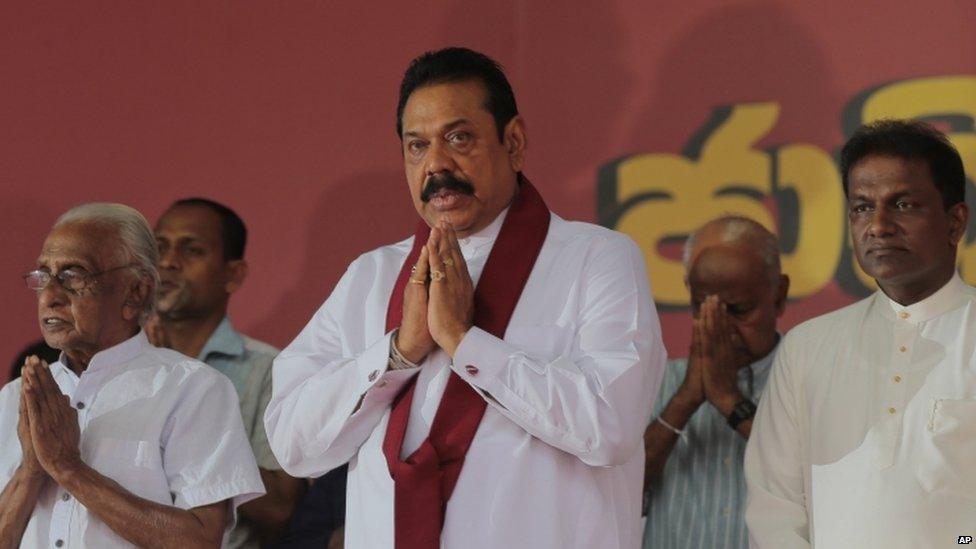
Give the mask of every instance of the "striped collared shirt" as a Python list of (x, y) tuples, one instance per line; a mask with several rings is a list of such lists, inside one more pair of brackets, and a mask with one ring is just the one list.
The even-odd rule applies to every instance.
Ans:
[[(743, 516), (746, 497), (743, 463), (746, 440), (728, 426), (726, 418), (706, 401), (693, 415), (684, 428), (688, 440), (678, 440), (669, 457), (662, 475), (652, 481), (649, 493), (645, 494), (647, 514), (643, 543), (644, 549), (746, 549), (748, 545), (747, 531)], [(756, 402), (765, 384), (775, 350), (739, 372), (739, 388), (744, 396)], [(654, 418), (661, 412), (679, 388), (685, 376), (687, 359), (669, 361), (655, 407)]]

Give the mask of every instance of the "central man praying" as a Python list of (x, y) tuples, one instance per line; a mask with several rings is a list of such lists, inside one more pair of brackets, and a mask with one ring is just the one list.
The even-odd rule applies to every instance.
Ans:
[(496, 61), (466, 48), (449, 48), (422, 55), (411, 63), (400, 85), (397, 124), (409, 192), (420, 218), (412, 238), (365, 253), (352, 263), (332, 293), (295, 340), (274, 360), (273, 394), (265, 419), (271, 447), (284, 469), (294, 476), (315, 477), (349, 461), (346, 546), (357, 548), (631, 548), (640, 546), (643, 457), (642, 437), (663, 372), (666, 355), (641, 253), (628, 236), (590, 224), (563, 220), (549, 211), (539, 192), (522, 173), (528, 138), (509, 83)]

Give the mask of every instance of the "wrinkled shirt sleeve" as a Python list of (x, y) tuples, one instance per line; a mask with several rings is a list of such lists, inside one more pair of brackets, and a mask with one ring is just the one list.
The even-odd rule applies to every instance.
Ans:
[(17, 379), (4, 386), (0, 391), (0, 491), (2, 491), (13, 477), (22, 459), (22, 452), (17, 433), (17, 427), (19, 420), (20, 390), (21, 380)]
[[(401, 389), (418, 370), (388, 370), (391, 334), (362, 334), (363, 316), (368, 295), (377, 285), (362, 282), (375, 279), (374, 266), (360, 258), (351, 265), (332, 293), (293, 342), (278, 355), (273, 365), (273, 394), (265, 415), (265, 424), (272, 450), (286, 472), (297, 477), (317, 477), (349, 461), (370, 435)], [(361, 341), (347, 341), (348, 336)]]
[(456, 350), (453, 370), (484, 396), (489, 404), (535, 437), (594, 466), (611, 466), (627, 462), (641, 446), (644, 432), (664, 371), (666, 358), (659, 322), (653, 305), (643, 258), (635, 244), (628, 237), (615, 233), (611, 237), (600, 240), (586, 264), (580, 284), (581, 299), (570, 352), (554, 358), (538, 355), (496, 337), (476, 327), (469, 330)]
[(750, 535), (750, 546), (756, 549), (810, 548), (808, 518), (805, 500), (805, 461), (802, 454), (803, 443), (800, 426), (802, 409), (800, 395), (796, 387), (792, 339), (788, 334), (776, 356), (765, 391), (761, 399), (745, 454), (745, 472), (748, 494), (746, 513), (746, 520)]
[(207, 368), (200, 368), (189, 374), (195, 378), (185, 381), (188, 389), (171, 413), (163, 433), (163, 466), (176, 507), (187, 509), (233, 499), (234, 508), (265, 493), (263, 484), (239, 413), (227, 413), (239, 410), (238, 398), (231, 381), (218, 372)]

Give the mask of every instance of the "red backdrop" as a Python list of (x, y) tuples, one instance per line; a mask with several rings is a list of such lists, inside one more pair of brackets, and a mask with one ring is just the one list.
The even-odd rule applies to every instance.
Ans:
[[(456, 44), (482, 50), (505, 64), (530, 131), (528, 173), (555, 211), (566, 218), (598, 220), (598, 187), (613, 188), (615, 161), (644, 154), (695, 155), (690, 150), (719, 107), (759, 102), (776, 104), (779, 116), (757, 145), (763, 150), (801, 141), (832, 155), (843, 142), (851, 108), (862, 95), (888, 83), (932, 76), (976, 75), (975, 2), (965, 1), (855, 3), (832, 0), (820, 2), (649, 2), (604, 0), (549, 3), (502, 1), (473, 3), (229, 2), (7, 2), (0, 5), (0, 227), (6, 241), (1, 259), (0, 375), (22, 345), (38, 337), (34, 297), (19, 279), (33, 264), (47, 230), (59, 213), (83, 201), (119, 201), (140, 209), (152, 223), (170, 201), (198, 194), (228, 203), (249, 226), (251, 276), (232, 302), (231, 315), (241, 330), (279, 346), (285, 345), (326, 297), (348, 263), (361, 252), (408, 235), (414, 215), (407, 195), (394, 123), (397, 84), (409, 60), (424, 50)], [(782, 328), (851, 300), (854, 293), (833, 282), (791, 304)], [(662, 315), (670, 355), (683, 356), (687, 342), (687, 312), (671, 305)], [(779, 224), (796, 209), (768, 205)]]

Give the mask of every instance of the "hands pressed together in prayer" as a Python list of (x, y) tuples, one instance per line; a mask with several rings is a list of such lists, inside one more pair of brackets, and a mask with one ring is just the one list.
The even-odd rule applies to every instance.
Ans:
[(692, 341), (685, 380), (678, 391), (687, 401), (700, 405), (707, 400), (726, 417), (743, 397), (738, 387), (738, 371), (740, 366), (732, 343), (733, 327), (724, 303), (715, 295), (709, 295), (701, 305), (698, 317), (693, 320)]
[(82, 463), (79, 450), (80, 434), (76, 411), (70, 404), (69, 398), (60, 391), (46, 362), (31, 355), (23, 366), (18, 433), (23, 455), (21, 468), (31, 477), (37, 479), (49, 477), (59, 483), (62, 476), (69, 473)]
[(427, 243), (423, 248), (404, 291), (403, 319), (395, 342), (399, 351), (408, 360), (417, 364), (438, 346), (452, 357), (465, 334), (472, 325), (474, 306), (474, 287), (459, 245), (456, 230), (445, 220), (441, 220), (431, 231)]

